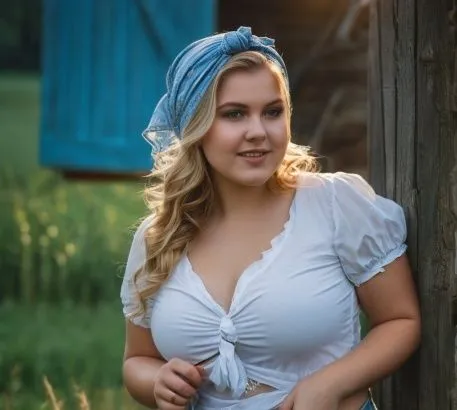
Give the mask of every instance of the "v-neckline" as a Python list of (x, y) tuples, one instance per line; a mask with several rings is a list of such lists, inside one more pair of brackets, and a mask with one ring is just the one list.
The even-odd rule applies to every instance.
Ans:
[(190, 260), (187, 252), (184, 253), (183, 258), (188, 272), (194, 277), (201, 288), (214, 307), (215, 306), (222, 316), (232, 316), (235, 312), (236, 302), (241, 292), (242, 285), (245, 285), (247, 280), (252, 277), (254, 273), (262, 271), (266, 269), (274, 259), (279, 252), (289, 231), (293, 225), (293, 221), (295, 217), (296, 209), (296, 198), (299, 190), (295, 189), (289, 209), (288, 217), (280, 232), (273, 237), (270, 242), (270, 246), (265, 250), (260, 253), (259, 258), (252, 262), (242, 271), (236, 282), (230, 304), (227, 311), (212, 295), (207, 288), (203, 279), (194, 269)]

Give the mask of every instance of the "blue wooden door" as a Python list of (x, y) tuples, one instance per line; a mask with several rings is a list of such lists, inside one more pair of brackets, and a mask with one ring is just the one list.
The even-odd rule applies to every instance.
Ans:
[(141, 132), (146, 126), (154, 106), (165, 90), (165, 79), (166, 71), (173, 58), (184, 46), (198, 38), (212, 33), (215, 29), (215, 0), (82, 0), (76, 1), (44, 0), (44, 34), (42, 64), (42, 103), (40, 149), (40, 161), (43, 166), (76, 171), (130, 173), (147, 171), (152, 167), (149, 146), (141, 137)]

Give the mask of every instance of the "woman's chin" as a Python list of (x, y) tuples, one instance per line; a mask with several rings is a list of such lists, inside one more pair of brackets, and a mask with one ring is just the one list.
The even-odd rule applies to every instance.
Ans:
[(270, 179), (273, 175), (273, 173), (265, 173), (262, 175), (250, 175), (238, 176), (238, 178), (234, 178), (233, 177), (232, 182), (238, 185), (248, 187), (261, 187), (267, 184)]

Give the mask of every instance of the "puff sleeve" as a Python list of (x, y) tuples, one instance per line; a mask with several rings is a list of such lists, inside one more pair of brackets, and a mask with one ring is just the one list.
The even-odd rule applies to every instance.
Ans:
[[(135, 324), (146, 328), (150, 328), (150, 316), (153, 302), (152, 297), (148, 300), (145, 307), (145, 311), (141, 314), (136, 316), (131, 316), (140, 309), (140, 301), (137, 289), (133, 280), (134, 274), (139, 270), (143, 268), (146, 260), (145, 234), (153, 218), (150, 216), (141, 223), (134, 235), (127, 261), (124, 275), (121, 287), (120, 295), (123, 307), (124, 316), (130, 320)], [(137, 285), (141, 290), (141, 283)]]
[(335, 173), (332, 183), (332, 205), (334, 225), (334, 245), (345, 275), (354, 285), (359, 286), (380, 272), (384, 272), (384, 266), (392, 262), (403, 254), (406, 250), (405, 242), (407, 233), (404, 213), (402, 208), (391, 200), (377, 195), (371, 187), (363, 178), (355, 174)]

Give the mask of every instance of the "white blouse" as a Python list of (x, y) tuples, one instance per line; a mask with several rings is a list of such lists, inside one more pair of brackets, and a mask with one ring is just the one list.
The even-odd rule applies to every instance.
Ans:
[[(402, 208), (392, 201), (377, 195), (360, 176), (346, 173), (324, 174), (307, 173), (303, 175), (291, 206), (289, 218), (282, 231), (271, 243), (271, 248), (243, 272), (237, 284), (229, 312), (225, 312), (213, 299), (184, 254), (169, 279), (149, 301), (144, 316), (132, 319), (133, 323), (151, 329), (156, 346), (166, 360), (177, 357), (195, 364), (216, 355), (207, 368), (210, 380), (199, 389), (198, 399), (193, 408), (205, 410), (228, 409), (272, 409), (281, 403), (299, 380), (343, 356), (360, 343), (359, 308), (354, 288), (383, 271), (383, 267), (405, 253), (406, 226)], [(144, 234), (152, 219), (147, 217), (136, 232), (128, 259), (121, 294), (125, 316), (136, 310), (138, 302), (132, 282), (132, 274), (142, 267), (145, 261)], [(276, 390), (246, 398), (242, 397), (248, 378), (272, 387)]]

